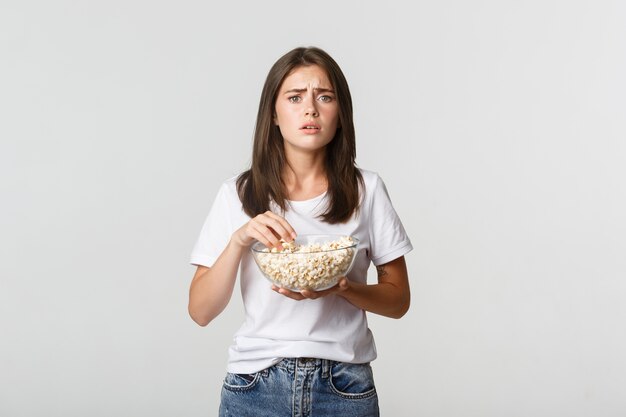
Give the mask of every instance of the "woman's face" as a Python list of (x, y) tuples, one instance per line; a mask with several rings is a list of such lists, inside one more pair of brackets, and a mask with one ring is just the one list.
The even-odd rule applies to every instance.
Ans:
[(274, 123), (279, 127), (284, 140), (284, 145), (287, 152), (317, 151), (325, 147), (333, 138), (338, 127), (339, 113), (339, 108), (334, 90), (325, 70), (316, 65), (296, 67), (284, 80), (279, 89), (276, 101)]

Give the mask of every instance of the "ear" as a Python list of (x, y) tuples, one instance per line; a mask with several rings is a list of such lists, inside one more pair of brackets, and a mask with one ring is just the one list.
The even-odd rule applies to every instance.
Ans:
[(274, 113), (273, 118), (272, 120), (275, 126), (279, 126), (278, 125), (277, 115), (275, 114)]

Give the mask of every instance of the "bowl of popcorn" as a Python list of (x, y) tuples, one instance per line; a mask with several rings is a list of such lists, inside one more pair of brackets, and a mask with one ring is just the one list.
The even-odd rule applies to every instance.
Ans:
[(359, 241), (354, 237), (342, 235), (303, 235), (298, 237), (292, 242), (282, 242), (283, 250), (281, 251), (275, 248), (270, 249), (258, 241), (252, 245), (251, 250), (255, 261), (263, 275), (276, 286), (294, 291), (310, 290), (319, 291), (330, 288), (337, 284), (340, 278), (347, 275), (353, 265)]

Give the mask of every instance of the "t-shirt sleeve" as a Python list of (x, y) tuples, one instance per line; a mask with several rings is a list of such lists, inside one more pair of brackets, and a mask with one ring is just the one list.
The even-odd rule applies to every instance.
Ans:
[(385, 185), (380, 177), (376, 175), (376, 181), (372, 191), (370, 214), (370, 256), (372, 263), (376, 266), (381, 265), (396, 259), (404, 255), (413, 249), (412, 245), (400, 219), (393, 206)]
[(226, 246), (232, 233), (231, 219), (232, 213), (229, 206), (229, 192), (227, 184), (223, 184), (218, 192), (208, 215), (201, 230), (200, 234), (192, 251), (190, 259), (190, 264), (212, 267), (215, 262)]

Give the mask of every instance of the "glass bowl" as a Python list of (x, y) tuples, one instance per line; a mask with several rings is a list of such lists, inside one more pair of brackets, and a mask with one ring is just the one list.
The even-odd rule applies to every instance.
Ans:
[(310, 290), (319, 291), (333, 287), (341, 277), (346, 276), (351, 269), (354, 262), (359, 240), (350, 236), (325, 234), (327, 235), (306, 235), (298, 236), (293, 242), (283, 243), (283, 251), (270, 250), (260, 242), (253, 243), (251, 250), (255, 261), (261, 272), (269, 281), (277, 286), (294, 291)]

